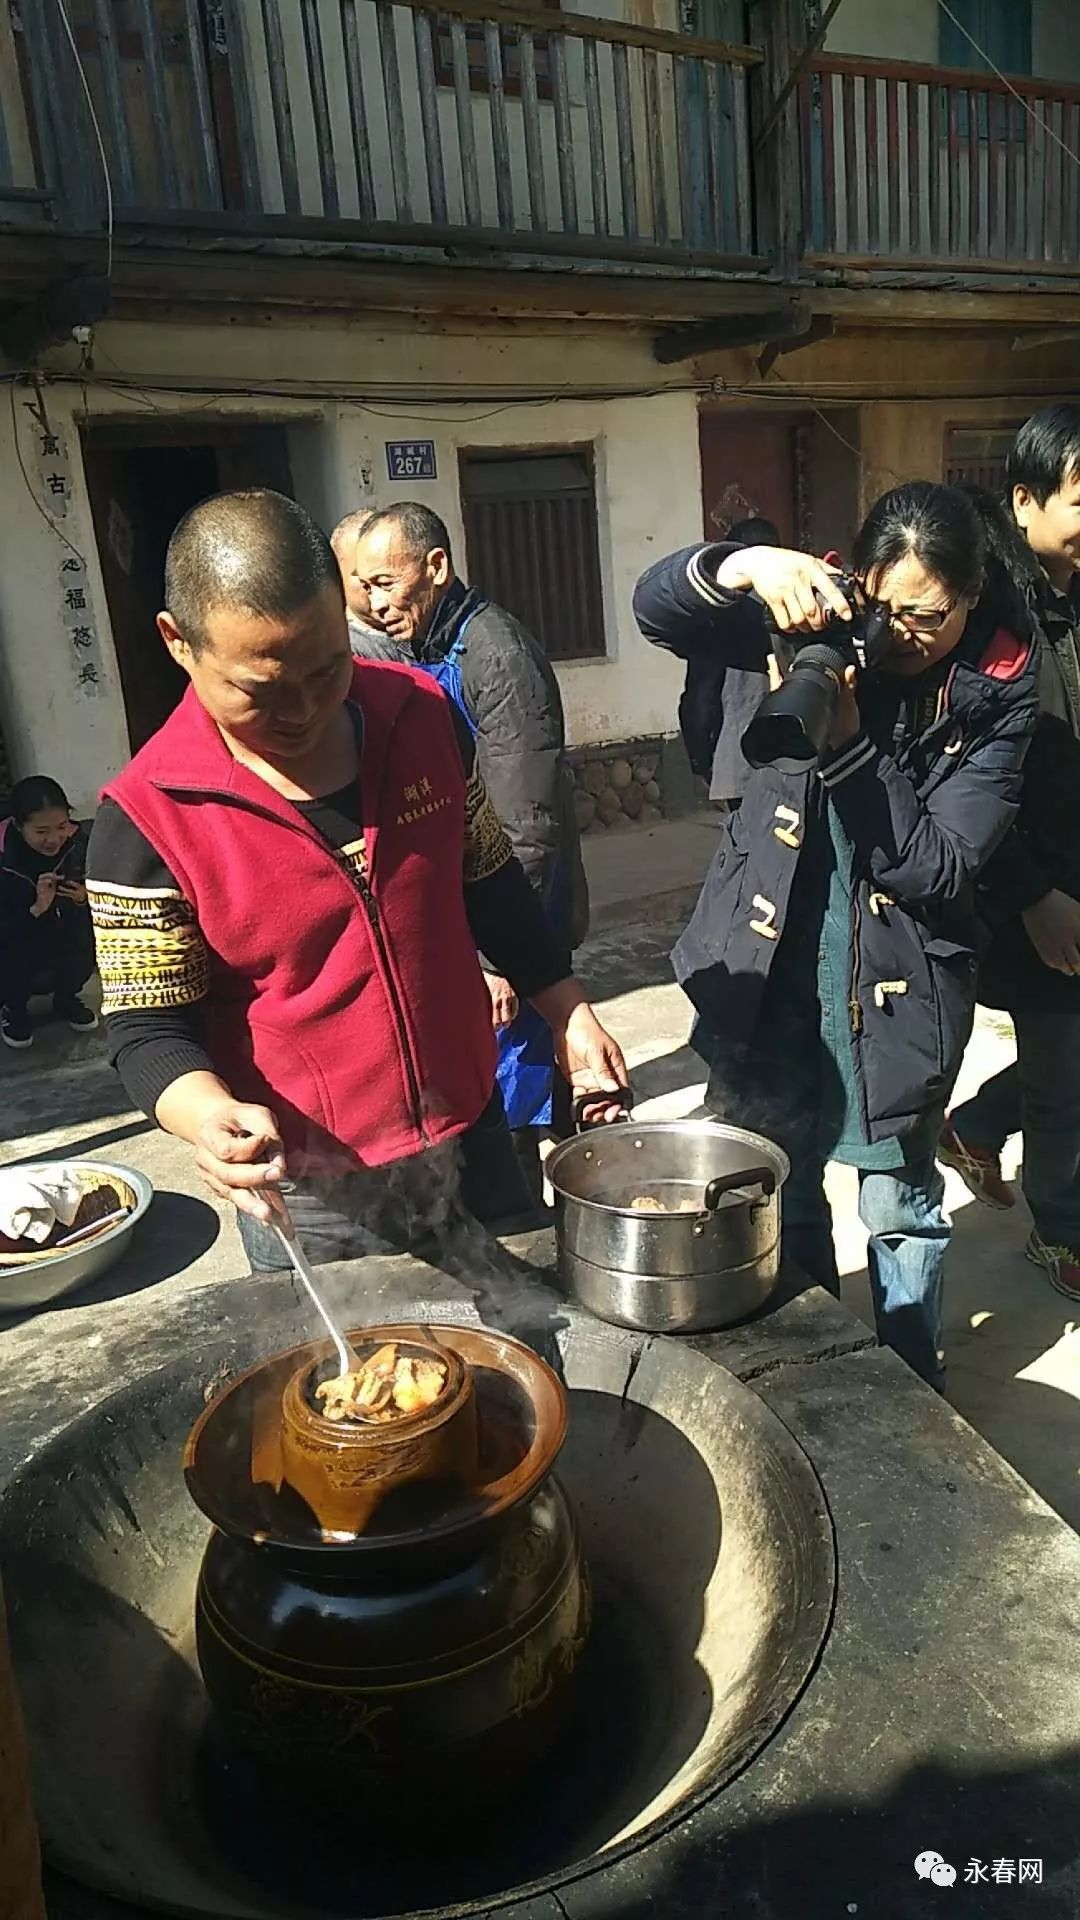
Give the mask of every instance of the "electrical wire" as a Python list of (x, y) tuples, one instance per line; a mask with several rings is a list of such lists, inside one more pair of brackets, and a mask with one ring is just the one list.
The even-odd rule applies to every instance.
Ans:
[[(1023, 403), (1060, 392), (1060, 380), (987, 388), (965, 389), (953, 381), (917, 390), (888, 390), (862, 383), (815, 382), (812, 389), (788, 382), (774, 372), (769, 380), (753, 384), (728, 382), (723, 376), (632, 388), (563, 388), (499, 398), (497, 393), (473, 390), (417, 392), (415, 388), (401, 394), (361, 389), (351, 392), (339, 382), (202, 384), (194, 381), (141, 381), (128, 377), (95, 376), (95, 388), (127, 397), (156, 412), (165, 421), (181, 421), (236, 399), (269, 400), (313, 407), (324, 400), (333, 400), (376, 418), (397, 421), (411, 419), (432, 424), (472, 424), (512, 410), (568, 403), (602, 403), (692, 394), (707, 399), (741, 399), (813, 406), (817, 398), (838, 406), (878, 401), (901, 405), (951, 402)], [(36, 377), (49, 385), (84, 387), (85, 374), (37, 370)], [(200, 395), (203, 403), (180, 414), (154, 404), (150, 396), (154, 392), (180, 401)], [(463, 414), (460, 408), (496, 399), (498, 403), (478, 413)], [(22, 373), (0, 373), (0, 381), (23, 379)], [(453, 410), (437, 414), (432, 411), (436, 406)]]
[[(106, 283), (111, 283), (113, 268), (114, 230), (114, 201), (112, 181), (104, 140), (85, 68), (77, 44), (65, 0), (54, 0), (76, 65), (97, 144), (103, 176), (106, 200)], [(56, 110), (62, 110), (58, 102)]]
[(84, 556), (65, 533), (62, 528), (39, 499), (26, 466), (19, 438), (19, 423), (16, 399), (16, 380), (24, 376), (10, 376), (9, 381), (9, 392), (13, 443), (18, 466), (27, 492), (40, 515), (52, 531), (79, 561), (85, 571), (87, 566)]
[(1006, 89), (1018, 102), (1035, 124), (1080, 168), (1080, 155), (1061, 138), (1042, 115), (1036, 113), (1029, 100), (1013, 85), (1008, 76), (1001, 71), (965, 25), (960, 21), (945, 0), (938, 0), (939, 8), (973, 48), (980, 58)]

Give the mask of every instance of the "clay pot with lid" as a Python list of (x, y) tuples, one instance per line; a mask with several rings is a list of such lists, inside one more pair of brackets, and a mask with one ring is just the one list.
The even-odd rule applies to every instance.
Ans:
[[(412, 1439), (424, 1441), (435, 1477), (426, 1478), (403, 1448), (403, 1478), (384, 1475), (363, 1531), (342, 1539), (342, 1500), (370, 1502), (370, 1478), (341, 1490), (347, 1475), (321, 1448), (297, 1447), (297, 1432), (309, 1432), (310, 1373), (328, 1360), (324, 1348), (296, 1348), (243, 1375), (205, 1411), (189, 1439), (184, 1462), (189, 1491), (214, 1525), (201, 1570), (195, 1606), (199, 1660), (212, 1701), (230, 1733), (295, 1795), (367, 1796), (364, 1805), (385, 1815), (404, 1808), (446, 1818), (509, 1794), (548, 1750), (564, 1719), (589, 1625), (589, 1591), (575, 1519), (552, 1470), (567, 1427), (566, 1391), (544, 1362), (517, 1341), (478, 1329), (441, 1327), (430, 1332), (461, 1367), (462, 1394), (456, 1365), (438, 1402), (419, 1418)], [(366, 1329), (353, 1339), (406, 1344), (418, 1328)], [(298, 1417), (290, 1386), (304, 1397)]]
[[(419, 1481), (450, 1481), (466, 1487), (474, 1483), (478, 1466), (476, 1407), (471, 1374), (459, 1354), (429, 1338), (397, 1338), (394, 1343), (401, 1358), (437, 1359), (448, 1369), (444, 1390), (429, 1407), (383, 1424), (329, 1420), (316, 1397), (315, 1388), (336, 1370), (336, 1363), (305, 1360), (290, 1377), (281, 1400), (281, 1460), (283, 1480), (301, 1496), (326, 1532), (350, 1537), (365, 1531), (383, 1498), (391, 1491)], [(380, 1343), (377, 1332), (361, 1341), (359, 1357), (366, 1360)]]

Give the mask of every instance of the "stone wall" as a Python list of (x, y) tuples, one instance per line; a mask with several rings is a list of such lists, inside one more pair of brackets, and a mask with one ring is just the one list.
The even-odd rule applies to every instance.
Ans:
[(648, 738), (579, 750), (570, 756), (575, 778), (575, 801), (578, 823), (582, 833), (597, 833), (639, 825), (656, 824), (664, 815), (663, 741)]

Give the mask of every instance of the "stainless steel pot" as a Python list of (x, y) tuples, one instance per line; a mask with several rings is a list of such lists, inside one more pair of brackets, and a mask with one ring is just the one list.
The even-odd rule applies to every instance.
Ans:
[[(785, 1153), (763, 1136), (709, 1120), (633, 1122), (598, 1128), (562, 1143), (549, 1155), (545, 1171), (554, 1191), (561, 1272), (570, 1294), (600, 1318), (631, 1328), (668, 1333), (715, 1329), (744, 1318), (764, 1304), (776, 1283), (780, 1254), (780, 1190), (791, 1169)], [(665, 1211), (640, 1211), (630, 1203), (643, 1196), (660, 1202)], [(678, 1211), (685, 1201), (697, 1202), (692, 1211)]]

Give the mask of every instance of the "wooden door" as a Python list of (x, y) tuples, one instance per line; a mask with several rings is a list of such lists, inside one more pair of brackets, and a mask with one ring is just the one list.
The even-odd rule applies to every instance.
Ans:
[(775, 523), (785, 544), (803, 545), (809, 533), (805, 503), (800, 503), (799, 473), (805, 468), (805, 425), (802, 415), (748, 410), (706, 409), (700, 415), (700, 444), (705, 539), (722, 540), (733, 523), (751, 516), (764, 516)]
[(210, 449), (128, 449), (90, 444), (84, 447), (84, 463), (132, 751), (137, 750), (164, 722), (184, 691), (187, 678), (172, 660), (157, 631), (156, 616), (163, 604), (164, 553), (174, 523), (196, 499), (216, 490), (216, 474)]
[(262, 425), (231, 432), (223, 430), (215, 442), (218, 489), (224, 491), (257, 487), (269, 488), (293, 498), (293, 488), (285, 429), (277, 425)]
[(285, 429), (277, 424), (221, 425), (198, 429), (179, 420), (155, 429), (116, 427), (91, 430), (84, 439), (84, 463), (132, 749), (137, 750), (167, 718), (186, 686), (186, 676), (174, 664), (158, 634), (155, 617), (162, 606), (165, 553), (174, 527), (189, 509), (211, 494), (236, 488), (265, 487), (293, 494)]

